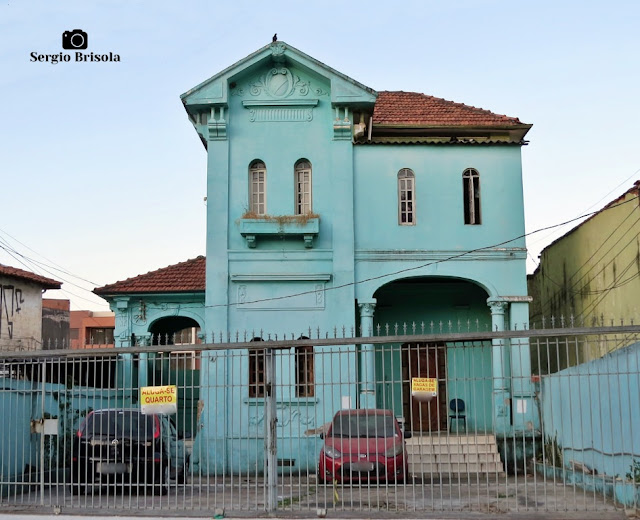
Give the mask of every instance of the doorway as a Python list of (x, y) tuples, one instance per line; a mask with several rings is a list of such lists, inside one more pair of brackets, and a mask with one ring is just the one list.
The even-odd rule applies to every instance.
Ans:
[[(402, 345), (403, 412), (406, 423), (415, 434), (427, 434), (447, 429), (447, 407), (446, 402), (447, 398), (446, 377), (446, 348), (445, 344), (429, 343), (408, 343)], [(431, 402), (421, 403), (411, 398), (411, 380), (416, 377), (438, 379), (438, 394)]]

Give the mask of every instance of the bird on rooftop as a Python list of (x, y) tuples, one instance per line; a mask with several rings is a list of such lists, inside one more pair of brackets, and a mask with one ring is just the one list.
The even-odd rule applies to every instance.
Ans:
[(277, 40), (277, 33), (275, 33), (272, 38), (272, 42), (276, 42)]

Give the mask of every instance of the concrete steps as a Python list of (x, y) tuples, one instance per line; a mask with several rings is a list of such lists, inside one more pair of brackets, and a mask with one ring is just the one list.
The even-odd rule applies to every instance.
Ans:
[(451, 435), (443, 431), (442, 434), (424, 435), (416, 435), (406, 441), (408, 456), (409, 473), (415, 478), (427, 478), (469, 475), (485, 475), (504, 476), (504, 470), (494, 435), (481, 434)]

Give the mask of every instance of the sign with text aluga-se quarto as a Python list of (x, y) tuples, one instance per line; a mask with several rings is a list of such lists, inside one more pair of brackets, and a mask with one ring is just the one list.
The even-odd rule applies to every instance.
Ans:
[(434, 378), (412, 378), (411, 383), (411, 394), (414, 399), (421, 402), (426, 402), (430, 401), (437, 396), (438, 388), (438, 380)]
[(174, 385), (167, 385), (163, 386), (140, 387), (140, 397), (141, 413), (146, 414), (173, 414), (177, 413), (177, 387)]

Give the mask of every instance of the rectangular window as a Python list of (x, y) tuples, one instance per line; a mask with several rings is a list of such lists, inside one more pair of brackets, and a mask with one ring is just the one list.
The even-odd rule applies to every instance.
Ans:
[(296, 397), (312, 397), (315, 395), (314, 382), (314, 354), (312, 345), (305, 347), (296, 347), (295, 352), (296, 378)]
[(85, 343), (89, 345), (109, 345), (114, 343), (114, 328), (86, 328)]
[(174, 351), (169, 353), (169, 366), (171, 370), (195, 370), (199, 368), (199, 354), (195, 351)]
[(249, 350), (249, 397), (256, 398), (265, 397), (265, 349)]

